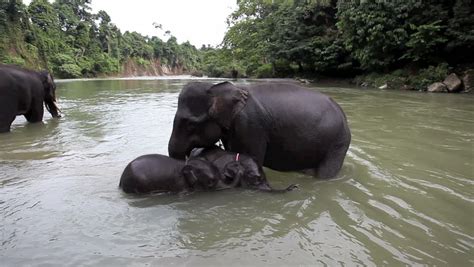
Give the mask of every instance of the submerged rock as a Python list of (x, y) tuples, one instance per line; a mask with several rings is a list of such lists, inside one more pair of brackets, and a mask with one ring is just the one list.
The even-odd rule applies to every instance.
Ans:
[(462, 90), (463, 89), (461, 80), (455, 73), (451, 73), (451, 74), (447, 76), (443, 82), (446, 86), (448, 91), (451, 92), (458, 92)]
[(436, 82), (428, 86), (428, 92), (446, 92), (448, 91), (447, 87), (444, 83), (438, 82)]

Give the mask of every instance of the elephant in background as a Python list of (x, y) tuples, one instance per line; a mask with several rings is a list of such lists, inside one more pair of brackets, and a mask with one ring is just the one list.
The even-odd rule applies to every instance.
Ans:
[(212, 147), (218, 140), (222, 140), (226, 150), (251, 156), (261, 165), (280, 171), (299, 171), (323, 178), (328, 178), (336, 176), (342, 165), (351, 140), (351, 135), (345, 114), (339, 105), (329, 97), (321, 93), (294, 84), (280, 83), (263, 83), (247, 86), (235, 85), (229, 82), (216, 84), (200, 82), (193, 82), (184, 86), (179, 96), (178, 107), (173, 124), (173, 129), (168, 146), (169, 155), (174, 158), (182, 159), (197, 147)]
[(56, 88), (53, 78), (47, 71), (40, 71), (40, 72), (29, 70), (14, 66), (0, 64), (0, 132), (9, 132), (12, 123), (17, 115), (24, 115), (27, 121), (32, 123), (41, 122), (43, 118), (44, 110), (43, 103), (54, 118), (60, 117), (59, 109), (56, 103), (56, 96), (55, 92)]

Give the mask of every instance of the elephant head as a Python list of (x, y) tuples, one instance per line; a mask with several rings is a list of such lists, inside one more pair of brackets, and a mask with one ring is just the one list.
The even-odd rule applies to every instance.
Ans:
[(229, 187), (235, 187), (240, 185), (245, 188), (255, 189), (261, 191), (276, 193), (282, 193), (294, 190), (299, 186), (292, 184), (284, 189), (273, 189), (269, 184), (266, 178), (266, 176), (261, 166), (258, 165), (256, 161), (252, 158), (247, 156), (242, 158), (242, 160), (229, 162), (224, 168), (223, 176), (225, 184)]
[(60, 113), (59, 115), (60, 110), (57, 105), (56, 102), (56, 97), (55, 93), (56, 87), (54, 80), (52, 76), (49, 72), (45, 71), (43, 71), (39, 73), (43, 85), (44, 93), (44, 99), (45, 105), (47, 109), (53, 117), (60, 117)]
[(187, 161), (186, 165), (182, 168), (182, 174), (188, 186), (193, 189), (214, 190), (218, 190), (227, 188), (222, 182), (221, 175), (218, 169), (215, 165), (208, 161), (200, 158), (194, 158)]
[(246, 188), (256, 189), (266, 191), (271, 191), (272, 189), (268, 183), (264, 172), (262, 168), (256, 162), (256, 161), (249, 157), (247, 157), (239, 161), (235, 161), (229, 162), (224, 168), (224, 172), (223, 172), (225, 184), (231, 184), (232, 187), (239, 186), (239, 185)]
[(184, 159), (191, 151), (194, 147), (208, 147), (214, 145), (218, 140), (222, 138), (224, 132), (230, 128), (233, 119), (245, 105), (248, 94), (246, 90), (239, 88), (228, 82), (224, 82), (215, 85), (208, 83), (193, 82), (186, 85), (181, 92), (178, 99), (178, 108), (174, 119), (172, 134), (168, 146), (169, 155), (174, 158), (179, 159)]

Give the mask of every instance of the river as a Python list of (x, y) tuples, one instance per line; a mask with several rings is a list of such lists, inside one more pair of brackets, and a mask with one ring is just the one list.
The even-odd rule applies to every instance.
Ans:
[[(119, 178), (126, 164), (138, 156), (150, 153), (166, 154), (179, 92), (188, 80), (184, 78), (168, 79), (136, 79), (59, 81), (57, 93), (64, 116), (56, 121), (47, 113), (43, 124), (28, 124), (23, 117), (17, 117), (10, 133), (0, 135), (0, 215), (2, 219), (0, 255), (2, 266), (46, 265), (72, 266), (85, 265), (111, 266), (126, 265), (160, 265), (249, 266), (344, 265), (388, 266), (413, 265), (474, 266), (474, 95), (440, 94), (362, 89), (310, 85), (334, 98), (345, 110), (352, 133), (352, 142), (342, 170), (336, 179), (322, 180), (295, 173), (281, 173), (266, 169), (268, 180), (275, 188), (297, 183), (300, 189), (284, 194), (271, 194), (241, 189), (185, 195), (162, 195), (142, 197), (124, 195), (118, 188)], [(237, 83), (262, 82), (241, 80)]]

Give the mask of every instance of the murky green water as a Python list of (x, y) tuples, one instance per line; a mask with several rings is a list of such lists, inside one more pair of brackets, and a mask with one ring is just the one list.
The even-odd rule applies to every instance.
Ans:
[(18, 116), (11, 133), (0, 135), (0, 214), (2, 219), (0, 255), (3, 266), (43, 265), (76, 266), (81, 265), (115, 266), (132, 264), (225, 266), (230, 265), (273, 265), (282, 266), (305, 265), (388, 266), (409, 265), (474, 266), (474, 95), (452, 95), (336, 88), (318, 88), (339, 102), (346, 112), (353, 135), (353, 141), (342, 171), (337, 179), (326, 181), (291, 173), (280, 173), (267, 170), (269, 180), (276, 188), (297, 182), (301, 190), (275, 195), (243, 190), (236, 190), (178, 196), (130, 197), (120, 192), (117, 187), (122, 170), (129, 161), (142, 154), (153, 153), (167, 154), (167, 144), (177, 103), (178, 92), (188, 80), (169, 79), (165, 80), (104, 80), (63, 82), (58, 84), (59, 100), (65, 116), (57, 121), (46, 115), (44, 124), (31, 125)]

